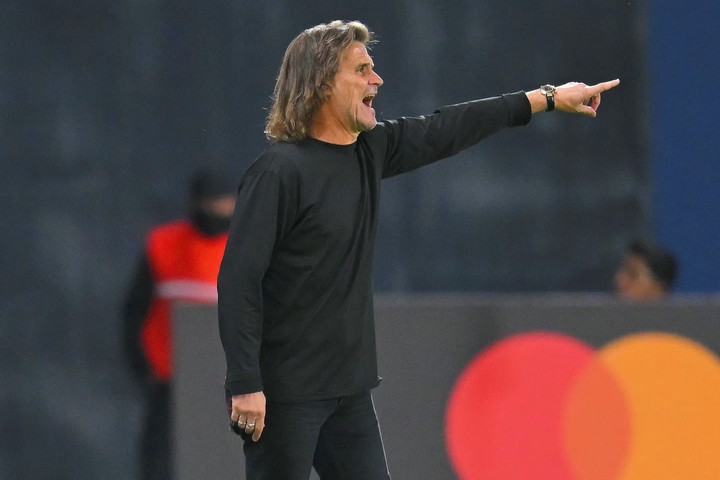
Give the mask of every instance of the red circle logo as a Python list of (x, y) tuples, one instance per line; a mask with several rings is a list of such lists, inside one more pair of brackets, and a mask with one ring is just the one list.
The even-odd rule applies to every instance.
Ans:
[(513, 336), (498, 342), (476, 356), (459, 377), (449, 398), (446, 415), (446, 439), (449, 458), (460, 480), (575, 480), (720, 479), (720, 457), (717, 453), (720, 437), (720, 362), (714, 354), (699, 344), (681, 336), (653, 332), (623, 337), (597, 350), (575, 338), (562, 334), (543, 332), (532, 332)]

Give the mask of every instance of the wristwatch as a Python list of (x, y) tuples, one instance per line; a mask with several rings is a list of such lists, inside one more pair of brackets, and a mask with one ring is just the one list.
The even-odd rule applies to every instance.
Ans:
[(546, 97), (547, 103), (547, 107), (546, 111), (549, 112), (555, 110), (555, 101), (554, 96), (556, 92), (556, 87), (552, 85), (547, 84), (540, 87), (540, 92)]

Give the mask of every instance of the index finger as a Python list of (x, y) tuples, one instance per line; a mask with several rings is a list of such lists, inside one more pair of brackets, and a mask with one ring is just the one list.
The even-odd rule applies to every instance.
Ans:
[(595, 95), (602, 92), (606, 91), (619, 85), (620, 81), (618, 78), (614, 80), (599, 83), (588, 88), (588, 92), (592, 94), (590, 95)]

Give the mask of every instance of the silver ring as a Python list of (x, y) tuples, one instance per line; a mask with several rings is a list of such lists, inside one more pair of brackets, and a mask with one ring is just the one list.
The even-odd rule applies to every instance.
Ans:
[(246, 426), (246, 428), (250, 429), (254, 429), (255, 428), (255, 424), (253, 423), (248, 423)]

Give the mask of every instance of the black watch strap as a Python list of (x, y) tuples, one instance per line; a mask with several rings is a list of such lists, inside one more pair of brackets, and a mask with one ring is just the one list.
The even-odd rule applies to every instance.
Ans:
[(546, 97), (547, 103), (547, 107), (546, 111), (549, 112), (554, 110), (555, 108), (555, 104), (554, 95), (549, 93)]
[(549, 112), (555, 110), (555, 101), (554, 96), (556, 92), (556, 88), (552, 85), (542, 85), (540, 88), (541, 93), (546, 97), (547, 105), (546, 111)]

